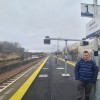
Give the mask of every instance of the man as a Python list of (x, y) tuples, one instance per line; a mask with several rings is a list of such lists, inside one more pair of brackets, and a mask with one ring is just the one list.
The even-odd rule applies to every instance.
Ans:
[(77, 100), (82, 100), (82, 98), (84, 90), (85, 90), (85, 100), (89, 100), (91, 91), (93, 86), (96, 82), (98, 73), (98, 68), (96, 64), (93, 60), (89, 59), (89, 52), (88, 51), (84, 51), (83, 54), (83, 58), (82, 58), (76, 63), (75, 70), (75, 78), (77, 81)]

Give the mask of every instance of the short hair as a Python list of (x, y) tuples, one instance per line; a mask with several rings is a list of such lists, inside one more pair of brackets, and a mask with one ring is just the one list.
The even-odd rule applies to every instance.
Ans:
[(90, 54), (89, 53), (88, 51), (84, 51), (83, 54), (86, 53)]

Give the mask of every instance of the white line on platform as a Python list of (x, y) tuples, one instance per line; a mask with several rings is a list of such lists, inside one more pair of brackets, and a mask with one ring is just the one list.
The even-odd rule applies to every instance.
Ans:
[(47, 68), (42, 68), (45, 69), (49, 69)]
[(48, 77), (48, 75), (46, 74), (43, 74), (39, 75), (39, 77)]
[(55, 69), (60, 69), (60, 70), (65, 68), (57, 68)]

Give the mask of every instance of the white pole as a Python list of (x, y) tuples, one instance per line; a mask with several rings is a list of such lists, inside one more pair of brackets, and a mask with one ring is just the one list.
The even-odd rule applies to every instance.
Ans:
[(94, 12), (93, 17), (95, 18), (97, 15), (97, 0), (93, 0), (94, 6)]
[(70, 76), (70, 74), (68, 74), (67, 69), (67, 62), (68, 58), (67, 45), (67, 41), (65, 41), (65, 73), (61, 75), (64, 76)]
[(98, 66), (99, 66), (99, 62), (98, 51), (98, 37), (96, 37), (98, 36), (94, 37), (94, 55), (95, 61), (97, 65)]
[(65, 41), (65, 76), (67, 73), (67, 61), (68, 57), (67, 48), (67, 41)]
[[(94, 38), (94, 56), (97, 66), (99, 66), (99, 62), (98, 51), (98, 37), (96, 35)], [(100, 79), (98, 79), (95, 86), (95, 100), (100, 100)], [(94, 4), (94, 17), (93, 15), (94, 19), (97, 15), (97, 0), (93, 0)]]
[(57, 65), (58, 63), (58, 59), (59, 47), (59, 40), (57, 40)]

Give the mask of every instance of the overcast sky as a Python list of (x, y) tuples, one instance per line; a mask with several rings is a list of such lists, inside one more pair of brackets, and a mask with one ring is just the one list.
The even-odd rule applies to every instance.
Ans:
[[(0, 0), (0, 41), (7, 41), (14, 42), (18, 42), (24, 47), (29, 50), (38, 51), (48, 51), (53, 49), (53, 45), (57, 44), (56, 43), (55, 41), (52, 42), (51, 46), (48, 46), (43, 44), (43, 40), (46, 35), (57, 38), (58, 37), (74, 39), (81, 39), (86, 36), (86, 23), (92, 18), (85, 18), (81, 17), (81, 3), (93, 3), (93, 0)], [(61, 47), (65, 46), (63, 41), (61, 44), (60, 42)]]

